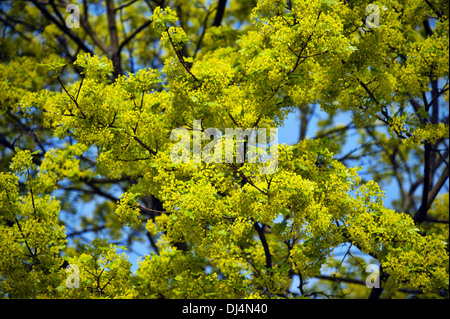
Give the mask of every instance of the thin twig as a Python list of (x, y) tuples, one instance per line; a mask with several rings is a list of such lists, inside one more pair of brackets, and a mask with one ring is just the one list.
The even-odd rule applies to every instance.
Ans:
[(133, 137), (135, 141), (136, 141), (143, 147), (151, 153), (149, 154), (156, 155), (156, 152), (149, 147), (144, 143), (136, 136)]
[(166, 31), (167, 33), (172, 46), (180, 62), (188, 73), (191, 75), (196, 82), (200, 82), (199, 81), (196, 77), (190, 70), (180, 53), (180, 52), (176, 50), (175, 46), (168, 30), (168, 28)]
[(84, 114), (79, 106), (79, 105), (77, 101), (67, 90), (60, 77), (59, 75), (57, 78), (63, 89), (69, 97), (74, 103), (80, 112), (83, 117), (83, 119), (87, 119), (86, 118), (85, 114)]

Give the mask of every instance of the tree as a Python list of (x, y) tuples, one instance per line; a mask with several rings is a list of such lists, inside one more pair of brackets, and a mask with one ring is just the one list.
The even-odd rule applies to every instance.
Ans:
[[(449, 137), (448, 114), (448, 3), (443, 1), (380, 2), (319, 0), (311, 1), (195, 1), (87, 1), (67, 11), (68, 1), (6, 2), (1, 8), (2, 36), (0, 144), (2, 154), (0, 180), (0, 296), (12, 298), (312, 298), (378, 298), (407, 297), (448, 298), (448, 141)], [(226, 129), (267, 129), (279, 127), (294, 110), (301, 110), (299, 143), (292, 145), (278, 145), (276, 172), (261, 173), (262, 161), (225, 161), (221, 151), (217, 161), (196, 161), (196, 151), (191, 149), (186, 163), (172, 161), (178, 136), (172, 134), (175, 129), (184, 128), (192, 139), (200, 135), (201, 150), (211, 146), (209, 128), (219, 129), (214, 141), (222, 143)], [(150, 245), (134, 273), (123, 251), (144, 240)], [(319, 123), (315, 138), (305, 137), (317, 106), (330, 116)], [(399, 194), (389, 209), (381, 187), (393, 179)], [(240, 138), (246, 155), (255, 147), (250, 136)], [(352, 115), (348, 125), (337, 124), (336, 117), (343, 112)], [(91, 215), (76, 207), (80, 203), (91, 203), (95, 207)], [(367, 264), (379, 265), (379, 276), (370, 276)], [(292, 279), (298, 279), (298, 290), (290, 290)], [(347, 152), (344, 145), (357, 142), (358, 146)], [(374, 279), (373, 289), (366, 288), (367, 278)], [(333, 256), (338, 249), (345, 250), (344, 256)], [(238, 159), (238, 147), (229, 154)], [(324, 268), (333, 269), (332, 276), (324, 272)], [(78, 22), (79, 29), (66, 21)], [(261, 154), (262, 141), (255, 150)]]

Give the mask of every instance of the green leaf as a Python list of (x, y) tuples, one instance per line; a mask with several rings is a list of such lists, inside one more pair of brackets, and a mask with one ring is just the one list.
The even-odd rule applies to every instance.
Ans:
[(382, 233), (386, 232), (386, 229), (381, 227), (377, 228), (376, 228), (371, 232), (376, 233)]
[(58, 71), (67, 64), (67, 61), (62, 58), (58, 58), (56, 59), (50, 63), (40, 63), (37, 65), (42, 66), (54, 71)]
[(330, 6), (338, 4), (338, 1), (334, 0), (322, 0), (322, 4), (329, 6)]
[(181, 163), (169, 163), (165, 166), (170, 167), (176, 167), (181, 165)]
[(304, 171), (308, 171), (309, 169), (307, 166), (300, 164), (297, 162), (295, 164), (296, 167)]
[(274, 231), (280, 234), (282, 234), (286, 229), (287, 225), (287, 221), (282, 221), (282, 222), (277, 224), (272, 227)]
[(65, 286), (59, 286), (55, 289), (59, 292), (61, 292), (67, 290), (67, 287)]
[(352, 52), (357, 51), (358, 49), (357, 47), (350, 45), (346, 47), (346, 50)]
[(176, 275), (174, 279), (177, 281), (179, 281), (183, 280), (183, 276), (179, 275), (177, 275), (177, 277)]
[(84, 254), (83, 254), (79, 257), (79, 261), (83, 263), (84, 263), (88, 261), (92, 260), (92, 256)]
[(334, 5), (338, 4), (338, 1), (334, 0), (322, 0), (322, 2), (321, 9), (325, 12), (327, 12), (331, 10)]
[(284, 207), (281, 209), (281, 214), (284, 214), (282, 215), (287, 216), (290, 212), (290, 210), (288, 208)]
[(228, 232), (224, 230), (220, 230), (216, 232), (218, 235), (222, 235), (223, 236), (228, 235)]

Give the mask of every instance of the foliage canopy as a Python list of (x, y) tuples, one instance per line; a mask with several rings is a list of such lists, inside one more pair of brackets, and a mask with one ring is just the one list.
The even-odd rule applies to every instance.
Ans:
[[(2, 3), (0, 18), (2, 26), (0, 77), (0, 297), (6, 298), (256, 298), (337, 297), (364, 298), (449, 297), (448, 160), (449, 23), (447, 1), (397, 0), (375, 1), (380, 25), (367, 27), (369, 1), (314, 0), (310, 1), (220, 1), (85, 1), (79, 5), (79, 29), (66, 26), (68, 1), (31, 1)], [(270, 128), (282, 126), (289, 115), (300, 109), (300, 139), (295, 145), (278, 145), (278, 167), (274, 174), (260, 174), (259, 163), (173, 163), (170, 158), (172, 129), (183, 127), (192, 130), (193, 120), (201, 120), (203, 128)], [(381, 288), (365, 287), (367, 263), (380, 265)], [(315, 138), (306, 138), (306, 130), (319, 106), (329, 117), (318, 122)], [(136, 242), (148, 245), (134, 272), (125, 250), (132, 253)], [(79, 288), (68, 287), (66, 265), (79, 267)], [(383, 188), (392, 183), (398, 194), (392, 204), (386, 203)], [(352, 116), (348, 126), (337, 123), (339, 113)], [(80, 203), (91, 203), (91, 214), (79, 208)], [(348, 141), (359, 145), (349, 153), (345, 146)]]

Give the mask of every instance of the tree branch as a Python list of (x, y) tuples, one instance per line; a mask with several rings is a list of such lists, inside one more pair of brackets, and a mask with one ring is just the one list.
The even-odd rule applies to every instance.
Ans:
[(265, 255), (266, 262), (265, 267), (268, 269), (272, 269), (272, 259), (268, 244), (265, 236), (264, 229), (265, 225), (259, 226), (258, 222), (253, 225), (257, 232), (263, 246), (264, 251)]
[(413, 218), (415, 222), (420, 223), (424, 220), (428, 210), (428, 198), (430, 185), (431, 161), (431, 144), (426, 142), (425, 146), (424, 161), (424, 178), (422, 194), (422, 201), (421, 205), (419, 209), (415, 214)]
[[(65, 92), (69, 97), (75, 104), (77, 108), (80, 112), (83, 117), (83, 119), (87, 119), (86, 118), (85, 114), (84, 114), (79, 106), (79, 105), (76, 98), (73, 97), (67, 90), (60, 77), (59, 75), (57, 78), (57, 79), (61, 85), (63, 89)], [(80, 86), (78, 91), (77, 94), (77, 98), (78, 96), (79, 90), (81, 89), (81, 85), (82, 83), (81, 81)]]
[(216, 27), (220, 26), (224, 15), (226, 4), (227, 0), (218, 0), (218, 4), (217, 6), (216, 13), (212, 26)]
[[(308, 43), (311, 39), (313, 35), (313, 33), (311, 33), (305, 42), (302, 46), (298, 55), (296, 53), (291, 50), (297, 57), (297, 58), (296, 62), (294, 66), (287, 74), (288, 75), (292, 74), (296, 69), (307, 57), (302, 57), (302, 54), (303, 52), (306, 48)], [(318, 15), (315, 22), (314, 27), (316, 26), (321, 14), (321, 11), (319, 11)], [(289, 47), (288, 47), (289, 49), (291, 48)]]
[(121, 61), (119, 47), (117, 29), (115, 17), (115, 13), (114, 4), (113, 0), (106, 0), (107, 15), (109, 32), (110, 38), (110, 46), (108, 54), (112, 61), (114, 66), (114, 78), (119, 77), (117, 76), (124, 73), (121, 66)]
[(196, 82), (200, 82), (199, 81), (195, 76), (190, 70), (190, 69), (184, 60), (183, 56), (182, 56), (178, 50), (176, 50), (175, 46), (168, 30), (166, 30), (167, 33), (173, 49), (174, 49), (175, 52), (178, 59), (185, 69), (193, 78)]
[(93, 51), (87, 47), (83, 41), (78, 37), (76, 33), (75, 33), (64, 24), (62, 24), (51, 14), (48, 11), (42, 4), (35, 0), (31, 0), (31, 1), (43, 14), (49, 21), (53, 23), (62, 31), (66, 34), (82, 49), (87, 53), (89, 53), (93, 56)]
[(195, 59), (200, 49), (200, 47), (203, 41), (205, 33), (206, 33), (207, 23), (209, 16), (213, 11), (208, 11), (203, 22), (202, 28), (202, 32), (196, 45), (196, 47), (193, 55), (193, 59)]
[(123, 40), (119, 46), (118, 50), (119, 52), (120, 53), (124, 46), (129, 42), (140, 32), (150, 25), (152, 21), (150, 20), (145, 21), (142, 25), (135, 29), (134, 30), (128, 37)]
[(122, 9), (133, 4), (134, 3), (138, 1), (139, 0), (132, 0), (115, 8), (114, 11), (117, 11)]
[[(86, 32), (91, 38), (95, 45), (97, 45), (103, 53), (107, 54), (108, 50), (106, 45), (97, 35), (91, 27), (86, 18), (80, 15), (79, 17), (81, 25)], [(61, 6), (65, 8), (70, 3), (65, 0), (61, 1)]]
[(148, 150), (151, 155), (156, 155), (156, 152), (149, 147), (144, 143), (136, 136), (133, 137), (135, 141), (136, 141), (143, 147), (147, 150)]

